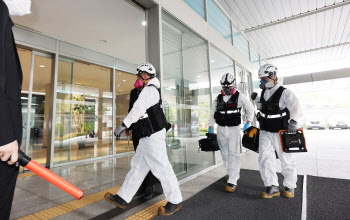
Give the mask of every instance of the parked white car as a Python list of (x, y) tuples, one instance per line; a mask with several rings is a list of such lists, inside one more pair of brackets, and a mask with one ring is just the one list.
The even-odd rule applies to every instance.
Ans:
[(316, 120), (311, 120), (307, 121), (306, 126), (306, 127), (308, 130), (315, 129), (326, 129), (326, 124), (324, 120), (318, 119), (314, 119)]
[(337, 128), (344, 129), (350, 129), (350, 127), (348, 123), (344, 120), (340, 120), (342, 119), (338, 120), (334, 120), (330, 122), (329, 123), (329, 129), (333, 129)]

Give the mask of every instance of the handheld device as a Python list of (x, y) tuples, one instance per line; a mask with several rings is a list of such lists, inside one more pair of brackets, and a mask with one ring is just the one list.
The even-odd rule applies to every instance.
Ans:
[(286, 153), (290, 153), (307, 152), (307, 149), (304, 134), (302, 129), (297, 129), (297, 132), (293, 134), (287, 132), (287, 130), (283, 130), (279, 131), (281, 142), (282, 147), (282, 151)]

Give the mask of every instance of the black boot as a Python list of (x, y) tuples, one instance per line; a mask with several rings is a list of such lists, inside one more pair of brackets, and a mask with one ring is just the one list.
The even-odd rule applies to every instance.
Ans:
[(145, 193), (145, 187), (141, 185), (137, 192), (136, 192), (135, 196), (139, 196)]
[(266, 188), (266, 192), (264, 192), (260, 193), (260, 197), (263, 198), (267, 198), (269, 199), (280, 195), (279, 188), (278, 186), (270, 186)]
[(118, 206), (119, 207), (123, 209), (125, 209), (128, 203), (126, 201), (116, 194), (117, 195), (112, 195), (112, 194), (108, 192), (109, 193), (106, 193), (104, 197), (107, 202), (108, 200), (108, 202)]
[(294, 198), (294, 188), (291, 188), (285, 187), (285, 191), (283, 193), (283, 197), (288, 198)]
[(229, 176), (226, 176), (225, 179), (226, 183), (229, 179)]
[(225, 186), (225, 191), (230, 192), (234, 192), (235, 191), (237, 186), (233, 184), (228, 183), (226, 187)]
[(182, 206), (182, 204), (173, 204), (169, 202), (164, 206), (159, 207), (158, 212), (159, 215), (164, 215), (168, 216), (173, 214), (175, 212), (179, 210)]
[(153, 194), (154, 190), (153, 192), (153, 187), (152, 186), (148, 186), (145, 191), (144, 199), (148, 200), (152, 198), (154, 193)]

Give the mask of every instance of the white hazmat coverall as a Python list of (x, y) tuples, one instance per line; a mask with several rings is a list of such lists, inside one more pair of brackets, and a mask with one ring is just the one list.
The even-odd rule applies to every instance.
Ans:
[[(290, 188), (296, 188), (297, 176), (296, 164), (292, 154), (283, 152), (282, 149), (280, 137), (278, 132), (271, 132), (260, 130), (259, 143), (259, 166), (261, 177), (266, 187), (274, 185), (275, 186), (279, 186), (278, 179), (276, 172), (276, 161), (275, 150), (278, 156), (281, 161), (282, 168), (282, 172), (281, 172), (284, 177), (283, 186)], [(282, 94), (279, 102), (279, 106), (281, 110), (285, 108), (289, 109), (290, 115), (290, 121), (292, 119), (298, 123), (303, 113), (299, 101), (293, 92), (288, 89), (285, 89)], [(269, 99), (283, 83), (283, 79), (279, 79), (275, 87), (271, 89), (266, 89), (264, 96), (265, 101)], [(257, 96), (254, 102), (256, 103), (260, 102), (260, 96)]]
[[(227, 171), (229, 178), (227, 182), (231, 184), (237, 185), (237, 181), (240, 176), (240, 172), (241, 162), (240, 153), (241, 125), (235, 126), (217, 126), (217, 138), (223, 160), (224, 165)], [(247, 97), (241, 93), (239, 93), (238, 101), (237, 106), (239, 108), (243, 107), (246, 113), (246, 121), (252, 122), (254, 115), (254, 107)], [(217, 96), (211, 107), (211, 114), (209, 120), (209, 126), (214, 126), (215, 122), (214, 115), (216, 111), (217, 101)], [(231, 94), (223, 96), (223, 101), (226, 102), (231, 98)]]
[[(141, 138), (136, 152), (131, 161), (131, 169), (128, 173), (122, 186), (117, 194), (128, 203), (130, 202), (142, 183), (149, 171), (151, 171), (157, 179), (158, 178), (161, 183), (167, 201), (174, 204), (178, 204), (183, 201), (177, 178), (173, 170), (168, 158), (165, 139), (166, 135), (166, 131), (165, 128), (147, 137)], [(136, 122), (143, 116), (145, 115), (147, 109), (159, 102), (160, 96), (156, 88), (152, 86), (146, 86), (142, 91), (133, 106), (133, 107), (123, 122), (127, 127)], [(147, 85), (154, 84), (158, 89), (160, 86), (160, 81), (156, 78), (151, 79)]]

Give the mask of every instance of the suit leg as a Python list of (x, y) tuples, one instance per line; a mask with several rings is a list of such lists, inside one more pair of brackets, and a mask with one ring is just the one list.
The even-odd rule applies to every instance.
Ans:
[(13, 197), (15, 189), (19, 168), (14, 165), (10, 166), (7, 163), (0, 161), (0, 214), (0, 219), (2, 220), (6, 220), (10, 218), (10, 216), (12, 205)]

